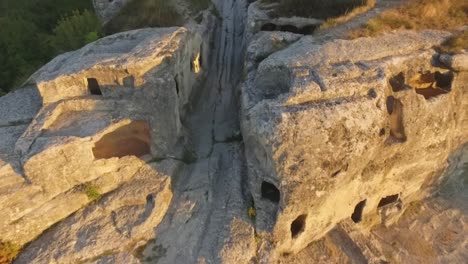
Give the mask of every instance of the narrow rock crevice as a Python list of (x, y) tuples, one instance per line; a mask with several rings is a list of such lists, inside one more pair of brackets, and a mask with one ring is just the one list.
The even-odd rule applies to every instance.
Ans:
[(307, 25), (300, 27), (293, 25), (278, 25), (271, 23), (266, 23), (261, 27), (261, 31), (278, 31), (294, 33), (294, 34), (311, 35), (318, 29), (320, 25)]
[[(166, 254), (159, 259), (159, 263), (195, 263), (202, 257), (210, 263), (220, 263), (219, 253), (222, 249), (225, 239), (229, 237), (231, 220), (247, 217), (247, 209), (250, 205), (245, 189), (247, 185), (247, 172), (244, 155), (242, 134), (240, 133), (238, 92), (236, 92), (241, 76), (243, 65), (244, 43), (244, 32), (248, 3), (243, 0), (218, 0), (214, 4), (220, 15), (212, 31), (210, 55), (205, 57), (206, 80), (192, 94), (190, 104), (191, 108), (182, 122), (189, 133), (186, 141), (191, 144), (185, 148), (193, 149), (193, 154), (198, 158), (194, 162), (186, 163), (177, 182), (172, 185), (174, 195), (168, 212), (158, 228), (155, 244), (168, 246)], [(181, 213), (188, 203), (195, 203), (190, 212)], [(146, 257), (152, 258), (151, 251)]]
[(26, 119), (22, 120), (18, 120), (9, 122), (9, 123), (4, 125), (0, 124), (0, 128), (12, 127), (17, 126), (29, 125), (32, 121), (32, 119)]

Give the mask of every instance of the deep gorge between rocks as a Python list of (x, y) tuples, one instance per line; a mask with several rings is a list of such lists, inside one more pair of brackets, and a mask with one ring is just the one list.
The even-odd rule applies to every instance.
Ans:
[[(242, 0), (219, 0), (215, 5), (221, 16), (217, 21), (209, 51), (208, 65), (202, 65), (209, 72), (200, 88), (195, 90), (191, 100), (191, 108), (187, 113), (187, 118), (183, 122), (189, 131), (189, 141), (197, 158), (196, 162), (185, 166), (173, 179), (173, 190), (174, 196), (168, 212), (156, 231), (156, 240), (147, 246), (145, 259), (150, 261), (156, 259), (161, 263), (196, 263), (202, 257), (209, 263), (220, 263), (219, 256), (224, 240), (229, 236), (230, 224), (234, 217), (248, 219), (247, 212), (252, 203), (247, 184), (247, 171), (244, 159), (244, 152), (239, 120), (238, 85), (241, 79), (243, 64), (245, 24), (248, 4)], [(187, 215), (180, 215), (180, 209), (188, 206), (194, 206)], [(169, 248), (163, 246), (171, 244)]]

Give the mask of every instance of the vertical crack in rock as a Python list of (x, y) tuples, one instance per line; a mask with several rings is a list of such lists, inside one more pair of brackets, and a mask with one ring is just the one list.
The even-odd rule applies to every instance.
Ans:
[[(214, 4), (220, 15), (212, 29), (210, 53), (206, 62), (207, 78), (191, 99), (192, 110), (183, 121), (190, 132), (189, 141), (198, 159), (195, 163), (187, 165), (173, 188), (174, 196), (171, 206), (163, 221), (156, 230), (157, 235), (154, 245), (161, 245), (168, 249), (163, 257), (155, 256), (151, 249), (153, 244), (148, 245), (145, 251), (145, 258), (152, 259), (158, 257), (158, 263), (197, 263), (203, 259), (208, 263), (219, 263), (222, 250), (226, 239), (230, 237), (230, 226), (235, 218), (248, 222), (246, 211), (250, 203), (245, 197), (251, 195), (244, 190), (246, 183), (246, 171), (238, 113), (238, 101), (236, 90), (240, 80), (243, 65), (244, 43), (244, 32), (248, 3), (243, 0), (218, 0)], [(194, 186), (202, 186), (199, 188), (190, 188)], [(204, 58), (206, 54), (199, 54)]]

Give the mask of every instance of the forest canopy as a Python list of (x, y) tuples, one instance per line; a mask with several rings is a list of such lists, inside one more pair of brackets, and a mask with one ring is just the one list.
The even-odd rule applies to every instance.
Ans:
[(0, 95), (5, 93), (22, 84), (33, 72), (59, 54), (68, 51), (76, 49), (101, 37), (101, 27), (99, 21), (93, 12), (92, 0), (1, 0), (0, 5)]

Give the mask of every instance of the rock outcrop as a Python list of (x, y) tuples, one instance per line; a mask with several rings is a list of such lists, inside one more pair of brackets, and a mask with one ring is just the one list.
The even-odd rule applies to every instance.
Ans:
[[(79, 50), (59, 56), (41, 69), (29, 79), (29, 83), (37, 85), (37, 89), (21, 90), (2, 98), (6, 103), (2, 107), (10, 107), (11, 102), (24, 106), (23, 110), (8, 115), (0, 121), (5, 124), (5, 144), (7, 148), (2, 150), (5, 161), (2, 165), (2, 200), (1, 207), (4, 214), (1, 220), (2, 240), (14, 242), (21, 245), (31, 241), (52, 225), (78, 210), (94, 199), (88, 193), (94, 189), (101, 194), (113, 191), (129, 181), (136, 182), (147, 161), (183, 157), (183, 147), (178, 153), (176, 145), (184, 140), (184, 133), (181, 123), (191, 90), (203, 72), (199, 65), (201, 37), (182, 28), (163, 29), (145, 29), (122, 33), (102, 39)], [(143, 233), (150, 231), (161, 219), (170, 201), (170, 179), (164, 179), (164, 188), (146, 191), (137, 189), (139, 185), (129, 185), (127, 193), (138, 192), (145, 197), (153, 191), (155, 200), (160, 195), (165, 198), (158, 206), (157, 216), (151, 216), (151, 224), (144, 225)], [(39, 91), (42, 101), (42, 109), (36, 114), (41, 103), (40, 97), (33, 92)], [(137, 207), (141, 198), (131, 197)], [(122, 198), (116, 197), (114, 203)]]
[[(344, 40), (323, 41), (319, 38), (306, 36), (285, 48), (280, 45), (270, 45), (271, 39), (287, 38), (289, 33), (256, 33), (259, 27), (255, 25), (267, 20), (255, 5), (249, 10), (252, 41), (248, 50), (262, 50), (254, 47), (270, 48), (271, 56), (249, 56), (246, 61), (247, 79), (242, 89), (242, 129), (246, 150), (250, 186), (257, 210), (256, 229), (273, 233), (272, 242), (276, 248), (275, 254), (296, 254), (311, 242), (321, 238), (338, 223), (349, 218), (359, 228), (365, 229), (380, 223), (391, 226), (404, 211), (408, 203), (426, 197), (447, 166), (447, 157), (468, 140), (468, 114), (466, 110), (468, 97), (468, 73), (463, 70), (467, 62), (464, 55), (451, 56), (439, 53), (432, 48), (448, 38), (449, 33), (432, 31), (392, 33), (378, 38), (363, 38), (350, 41)], [(257, 43), (260, 38), (262, 45)]]
[[(0, 219), (0, 241), (23, 247), (15, 263), (364, 263), (423, 262), (462, 263), (466, 260), (468, 148), (468, 54), (441, 54), (435, 47), (452, 35), (441, 31), (395, 31), (380, 37), (343, 40), (336, 37), (343, 28), (315, 33), (322, 20), (299, 18), (271, 18), (268, 14), (273, 5), (243, 0), (219, 0), (212, 3), (218, 12), (203, 11), (200, 24), (189, 23), (184, 27), (133, 30), (106, 37), (75, 51), (60, 55), (31, 76), (25, 88), (0, 98)], [(111, 17), (126, 1), (96, 1), (102, 18)]]
[(120, 263), (127, 261), (131, 263), (138, 263), (138, 250), (154, 237), (152, 230), (163, 218), (172, 198), (171, 181), (170, 175), (173, 175), (178, 165), (176, 161), (166, 161), (160, 164), (148, 164), (140, 167), (131, 180), (124, 183), (115, 191), (84, 209), (79, 211), (60, 223), (52, 229), (45, 232), (40, 239), (28, 246), (28, 250), (16, 260), (20, 263), (27, 263), (33, 261), (37, 263), (69, 263), (101, 261)]
[(377, 225), (367, 230), (358, 227), (349, 219), (343, 221), (335, 227), (322, 238), (310, 244), (296, 255), (284, 255), (279, 258), (279, 263), (426, 263), (464, 263), (467, 258), (466, 247), (466, 237), (468, 230), (466, 223), (467, 219), (467, 206), (465, 201), (468, 197), (466, 187), (468, 172), (467, 148), (465, 144), (449, 158), (449, 167), (442, 177), (443, 181), (436, 189), (435, 195), (427, 199), (405, 205), (405, 213), (399, 218), (398, 222), (389, 227), (382, 225)]
[[(122, 33), (102, 39), (75, 52), (67, 53), (56, 58), (32, 76), (28, 82), (36, 83), (45, 105), (35, 122), (22, 141), (16, 145), (25, 154), (36, 137), (35, 133), (45, 129), (50, 133), (60, 134), (57, 130), (66, 130), (73, 133), (81, 133), (80, 137), (92, 135), (108, 126), (111, 120), (126, 119), (146, 121), (151, 129), (148, 133), (151, 141), (145, 143), (151, 145), (151, 152), (153, 156), (163, 157), (170, 152), (183, 133), (180, 121), (183, 117), (193, 86), (201, 75), (200, 60), (201, 37), (182, 28), (166, 28), (158, 30), (146, 29)], [(53, 126), (55, 119), (86, 119), (79, 115), (86, 117), (100, 119), (98, 120), (88, 120), (92, 131), (81, 131), (77, 128)], [(104, 114), (91, 115), (86, 112), (95, 109)], [(69, 110), (72, 116), (61, 115)], [(109, 118), (98, 118), (103, 115)], [(116, 110), (118, 113), (108, 113)], [(69, 121), (72, 125), (77, 123)], [(58, 124), (64, 125), (58, 120)]]

